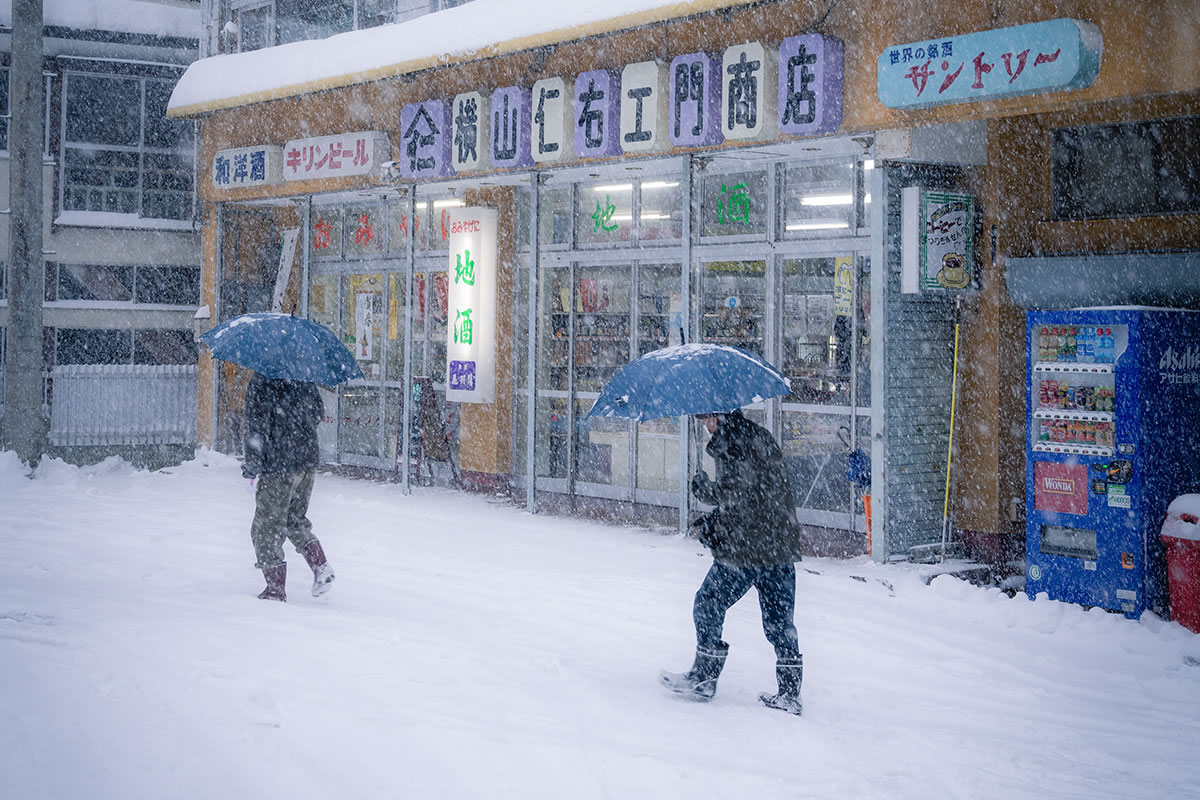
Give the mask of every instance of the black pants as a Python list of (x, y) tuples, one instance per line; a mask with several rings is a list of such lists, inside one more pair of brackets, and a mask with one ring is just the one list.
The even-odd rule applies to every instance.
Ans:
[(721, 643), (724, 620), (727, 611), (753, 587), (758, 590), (764, 635), (774, 647), (778, 658), (795, 658), (799, 656), (798, 638), (794, 622), (795, 590), (795, 564), (776, 565), (761, 567), (737, 567), (714, 562), (695, 596), (693, 611), (698, 647), (711, 648)]

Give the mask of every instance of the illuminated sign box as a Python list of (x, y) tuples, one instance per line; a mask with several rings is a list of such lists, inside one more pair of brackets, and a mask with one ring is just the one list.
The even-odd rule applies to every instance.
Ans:
[(448, 256), (447, 381), (446, 399), (453, 402), (492, 403), (495, 399), (497, 248), (497, 212), (494, 208), (467, 208), (448, 209)]

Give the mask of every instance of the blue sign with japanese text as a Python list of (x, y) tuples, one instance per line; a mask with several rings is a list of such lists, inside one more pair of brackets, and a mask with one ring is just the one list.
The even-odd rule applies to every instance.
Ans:
[(893, 108), (910, 108), (1088, 87), (1098, 75), (1103, 44), (1100, 30), (1091, 23), (1067, 18), (950, 37), (941, 37), (887, 48), (877, 60), (878, 97), (884, 105)]

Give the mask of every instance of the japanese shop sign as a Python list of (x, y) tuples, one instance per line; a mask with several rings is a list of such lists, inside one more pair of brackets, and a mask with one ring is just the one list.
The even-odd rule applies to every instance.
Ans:
[(500, 168), (524, 167), (532, 165), (530, 142), (531, 92), (517, 85), (496, 89), (491, 96), (490, 154), (492, 166)]
[(665, 65), (654, 61), (629, 64), (622, 70), (620, 80), (621, 97), (620, 102), (620, 144), (623, 152), (645, 152), (665, 149), (668, 143), (663, 131), (667, 118), (667, 82)]
[(974, 281), (973, 237), (974, 233), (974, 199), (971, 195), (939, 191), (931, 191), (918, 187), (905, 187), (901, 192), (902, 270), (901, 292), (910, 293), (926, 290), (958, 290), (972, 288)]
[(365, 175), (377, 170), (379, 165), (390, 157), (390, 145), (386, 132), (368, 131), (286, 141), (283, 150), (283, 176), (285, 180), (304, 180), (322, 178)]
[(780, 133), (807, 136), (834, 132), (841, 126), (844, 70), (842, 41), (815, 33), (783, 39), (779, 49), (778, 109)]
[(669, 106), (669, 135), (672, 143), (678, 146), (709, 146), (719, 144), (723, 141), (719, 117), (721, 109), (721, 64), (717, 59), (703, 52), (674, 57), (670, 65)]
[(455, 172), (466, 172), (485, 169), (488, 163), (487, 136), (488, 113), (486, 104), (481, 94), (477, 92), (467, 92), (455, 97), (452, 103), (453, 141), (451, 151), (451, 163)]
[(1088, 87), (1098, 75), (1102, 50), (1102, 37), (1098, 28), (1090, 23), (1068, 18), (1054, 20), (964, 35), (938, 38), (887, 48), (877, 60), (878, 99), (886, 106), (894, 108), (915, 107)]
[(440, 100), (431, 100), (420, 103), (407, 104), (402, 108), (400, 124), (401, 139), (400, 172), (403, 177), (410, 178), (440, 177), (451, 174), (451, 157), (452, 141), (450, 104)]
[(1034, 465), (1035, 497), (1035, 510), (1084, 515), (1088, 515), (1088, 484), (1087, 465), (1036, 461)]
[(775, 91), (777, 68), (775, 51), (756, 41), (728, 47), (724, 52), (722, 63), (721, 130), (726, 139), (743, 140), (773, 137), (778, 132), (775, 116)]
[(619, 114), (621, 105), (619, 73), (608, 70), (596, 70), (581, 73), (576, 77), (574, 95), (574, 130), (573, 139), (576, 156), (581, 157), (599, 157), (621, 155)]
[(491, 404), (495, 398), (497, 250), (497, 213), (495, 209), (467, 207), (448, 209), (449, 236), (447, 346), (447, 401)]
[(568, 102), (567, 89), (564, 80), (556, 77), (535, 81), (531, 94), (532, 129), (531, 134), (531, 154), (534, 161), (540, 163), (555, 163), (571, 159), (572, 135), (572, 104)]
[(214, 188), (224, 189), (277, 184), (281, 179), (281, 147), (268, 145), (220, 150), (214, 155), (212, 176)]

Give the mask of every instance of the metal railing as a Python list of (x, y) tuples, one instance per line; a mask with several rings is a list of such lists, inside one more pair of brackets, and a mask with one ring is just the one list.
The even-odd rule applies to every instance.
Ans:
[(196, 428), (197, 368), (192, 365), (66, 365), (55, 367), (51, 373), (52, 386), (49, 440), (53, 446), (72, 446), (171, 444), (194, 445)]

